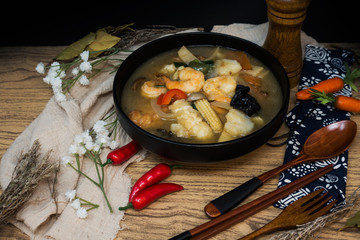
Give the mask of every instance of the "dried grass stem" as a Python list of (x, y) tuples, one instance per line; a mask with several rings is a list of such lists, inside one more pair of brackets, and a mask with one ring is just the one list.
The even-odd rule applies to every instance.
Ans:
[(53, 163), (49, 161), (50, 152), (46, 154), (43, 158), (39, 159), (40, 155), (40, 144), (37, 139), (27, 153), (21, 155), (20, 159), (17, 164), (12, 175), (12, 179), (9, 184), (0, 196), (0, 223), (7, 223), (10, 218), (14, 216), (20, 209), (23, 205), (30, 197), (34, 190), (42, 180), (47, 178), (53, 175), (58, 165)]

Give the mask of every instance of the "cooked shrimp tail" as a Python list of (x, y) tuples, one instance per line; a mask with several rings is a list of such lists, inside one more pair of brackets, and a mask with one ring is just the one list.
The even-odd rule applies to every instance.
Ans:
[(170, 80), (168, 77), (164, 78), (166, 85), (167, 89), (172, 89), (176, 88), (181, 90), (187, 93), (198, 92), (203, 88), (205, 82), (205, 78), (203, 73), (192, 68), (188, 67), (185, 68), (180, 70), (179, 73), (179, 81)]

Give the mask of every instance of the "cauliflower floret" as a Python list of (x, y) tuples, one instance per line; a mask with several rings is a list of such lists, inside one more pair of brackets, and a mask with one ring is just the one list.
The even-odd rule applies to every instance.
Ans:
[(180, 113), (181, 116), (182, 112), (192, 111), (190, 110), (193, 109), (189, 103), (183, 99), (175, 101), (171, 106), (170, 104), (169, 109), (174, 113), (178, 115), (177, 113)]
[(172, 123), (170, 127), (170, 131), (176, 134), (176, 136), (180, 137), (189, 138), (190, 136), (189, 131), (185, 129), (182, 125), (177, 123)]
[(212, 137), (213, 136), (213, 132), (209, 125), (206, 122), (202, 121), (200, 122), (198, 122), (192, 126), (191, 131), (196, 133), (196, 138), (201, 139), (208, 139)]
[(231, 109), (226, 115), (225, 117), (227, 121), (224, 126), (224, 130), (233, 136), (236, 137), (244, 136), (250, 133), (254, 127), (254, 123), (251, 120), (247, 115), (240, 111), (235, 109)]
[(170, 128), (172, 132), (173, 132), (179, 137), (186, 137), (193, 136), (198, 139), (203, 139), (205, 140), (211, 138), (213, 134), (211, 127), (204, 121), (199, 112), (191, 107), (190, 103), (183, 99), (175, 101), (172, 105), (168, 106), (170, 110), (176, 114), (177, 123), (171, 124)]
[(234, 75), (238, 73), (242, 68), (240, 64), (235, 60), (227, 59), (223, 59), (219, 60), (216, 60), (214, 64), (214, 73), (216, 76), (223, 75)]
[(168, 76), (175, 73), (176, 69), (175, 65), (172, 63), (173, 64), (169, 64), (162, 66), (164, 67), (160, 70), (160, 74), (161, 73)]

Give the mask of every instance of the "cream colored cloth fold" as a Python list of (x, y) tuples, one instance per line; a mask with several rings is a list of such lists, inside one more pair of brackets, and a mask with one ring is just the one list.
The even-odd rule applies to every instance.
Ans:
[[(122, 166), (109, 166), (105, 168), (105, 189), (115, 213), (110, 213), (100, 190), (92, 183), (86, 179), (79, 178), (79, 174), (68, 166), (60, 165), (60, 170), (58, 174), (56, 188), (57, 194), (57, 208), (51, 196), (47, 182), (41, 182), (29, 200), (18, 213), (12, 223), (18, 227), (33, 239), (114, 239), (119, 229), (119, 222), (123, 217), (124, 213), (117, 210), (115, 206), (126, 205), (131, 183), (130, 178), (124, 171), (127, 165), (132, 162), (142, 160), (145, 156), (145, 151), (141, 151)], [(37, 138), (41, 142), (41, 154), (52, 151), (50, 161), (59, 161), (62, 156), (68, 155), (68, 150), (76, 135), (92, 127), (97, 120), (101, 119), (113, 108), (112, 89), (114, 74), (103, 72), (91, 78), (89, 86), (74, 85), (66, 102), (56, 102), (54, 97), (50, 99), (43, 111), (17, 138), (5, 153), (0, 163), (0, 180), (1, 186), (4, 190), (11, 179), (12, 172), (22, 151), (27, 151)], [(98, 209), (90, 211), (87, 219), (79, 219), (65, 197), (65, 192), (76, 188), (78, 196), (100, 205)], [(89, 159), (84, 159), (82, 170), (90, 175), (95, 175), (94, 165)], [(127, 144), (131, 140), (122, 129), (119, 139), (121, 145)], [(102, 153), (102, 159), (105, 159), (109, 150), (105, 149)], [(61, 215), (57, 218), (55, 217), (56, 211)]]
[[(51, 197), (47, 182), (40, 183), (34, 193), (12, 222), (33, 239), (59, 239), (63, 240), (72, 239), (100, 239), (105, 240), (114, 238), (120, 228), (119, 224), (125, 213), (116, 210), (116, 206), (126, 205), (131, 185), (130, 177), (125, 172), (126, 167), (133, 162), (140, 161), (145, 158), (146, 151), (141, 151), (122, 166), (109, 166), (105, 168), (105, 190), (114, 209), (114, 213), (110, 214), (101, 192), (94, 184), (83, 178), (79, 179), (79, 175), (72, 169), (61, 165), (56, 186), (58, 203), (57, 208)], [(114, 75), (107, 72), (103, 72), (90, 79), (90, 86), (75, 85), (70, 93), (71, 97), (67, 101), (59, 103), (55, 101), (54, 97), (50, 99), (43, 111), (16, 139), (3, 156), (0, 163), (0, 183), (3, 190), (9, 184), (13, 170), (21, 153), (28, 150), (37, 138), (43, 146), (41, 150), (43, 154), (51, 150), (51, 161), (59, 161), (61, 157), (68, 154), (68, 149), (75, 136), (92, 127), (97, 120), (102, 119), (109, 110), (113, 107), (112, 90)], [(266, 38), (267, 28), (267, 23), (258, 25), (242, 24), (233, 24), (226, 26), (214, 26), (213, 31), (232, 35), (244, 38), (261, 45)], [(79, 219), (65, 197), (65, 192), (76, 188), (78, 196), (100, 205), (98, 209), (89, 212), (88, 219)], [(90, 161), (85, 159), (82, 165), (85, 172), (91, 175), (95, 172)], [(317, 42), (302, 32), (302, 45)], [(120, 139), (122, 146), (131, 140), (122, 129)], [(102, 151), (103, 160), (108, 151)], [(61, 215), (57, 218), (55, 216), (56, 212)]]
[[(228, 25), (215, 25), (211, 31), (214, 32), (232, 35), (238, 37), (248, 40), (262, 47), (265, 42), (268, 30), (269, 24), (270, 23), (266, 22), (258, 25), (250, 24), (235, 23)], [(301, 43), (303, 55), (304, 57), (305, 46), (309, 44), (316, 45), (320, 45), (315, 39), (308, 35), (302, 30), (300, 35)]]

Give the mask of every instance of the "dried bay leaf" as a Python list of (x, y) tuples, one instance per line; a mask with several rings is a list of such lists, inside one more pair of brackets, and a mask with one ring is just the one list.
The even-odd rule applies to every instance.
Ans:
[(96, 38), (96, 34), (92, 32), (90, 33), (79, 40), (73, 43), (67, 47), (61, 52), (59, 54), (55, 59), (56, 60), (69, 60), (74, 58), (80, 55), (80, 53), (84, 51), (88, 45), (92, 43)]
[[(120, 40), (120, 38), (116, 36), (114, 36), (108, 33), (103, 29), (99, 29), (101, 30), (97, 30), (95, 39), (92, 43), (87, 46), (87, 50), (92, 51), (90, 52), (102, 51), (110, 48), (116, 45)], [(99, 52), (95, 53), (91, 53), (91, 57), (95, 57), (102, 53), (103, 52)]]
[(344, 228), (355, 227), (356, 227), (360, 228), (360, 211), (358, 211), (355, 215), (347, 220), (345, 224)]

